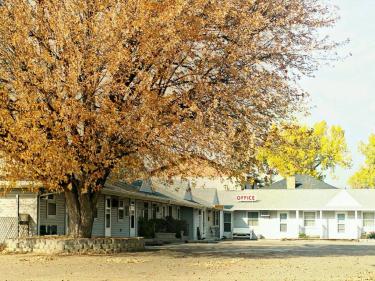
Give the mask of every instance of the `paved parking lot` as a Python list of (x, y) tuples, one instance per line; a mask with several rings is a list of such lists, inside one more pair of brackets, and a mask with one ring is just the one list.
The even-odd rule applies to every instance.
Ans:
[(348, 281), (375, 280), (375, 243), (335, 241), (263, 241), (228, 241), (212, 244), (188, 244), (170, 245), (158, 247), (148, 247), (146, 252), (101, 256), (60, 256), (16, 255), (0, 255), (0, 280), (166, 280), (192, 281), (199, 280), (239, 280), (261, 280), (268, 281), (291, 280), (298, 281), (309, 280)]
[(225, 241), (217, 243), (201, 243), (183, 244), (167, 245), (159, 247), (149, 247), (149, 249), (156, 250), (168, 250), (185, 255), (204, 256), (242, 257), (253, 258), (268, 258), (318, 257), (327, 257), (332, 256), (336, 257), (343, 256), (375, 256), (375, 241), (371, 242), (343, 241), (302, 240), (279, 241), (277, 240), (261, 240), (255, 241), (239, 240), (233, 241)]

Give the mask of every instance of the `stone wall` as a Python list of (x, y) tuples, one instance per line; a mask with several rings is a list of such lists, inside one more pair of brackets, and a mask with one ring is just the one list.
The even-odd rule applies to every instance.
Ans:
[(8, 239), (4, 242), (5, 252), (12, 253), (38, 253), (47, 254), (70, 253), (76, 253), (83, 254), (87, 253), (98, 254), (106, 254), (139, 251), (144, 250), (144, 242), (143, 238), (82, 238), (78, 239), (68, 238), (51, 238), (34, 237), (30, 238)]

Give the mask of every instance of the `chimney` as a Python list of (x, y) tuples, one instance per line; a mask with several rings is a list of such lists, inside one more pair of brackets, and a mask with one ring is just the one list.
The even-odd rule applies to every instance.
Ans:
[(295, 176), (288, 176), (286, 179), (287, 189), (295, 189), (296, 187), (296, 180)]

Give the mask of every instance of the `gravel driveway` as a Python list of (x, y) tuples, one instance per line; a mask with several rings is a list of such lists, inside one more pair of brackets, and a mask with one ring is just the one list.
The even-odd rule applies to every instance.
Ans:
[(159, 247), (148, 247), (146, 252), (103, 256), (42, 256), (28, 254), (24, 255), (0, 255), (0, 280), (129, 280), (177, 280), (181, 281), (208, 280), (239, 280), (262, 280), (266, 281), (293, 280), (297, 281), (310, 280), (344, 281), (375, 280), (375, 243), (332, 241), (263, 241), (228, 241), (212, 244), (190, 244), (170, 245)]

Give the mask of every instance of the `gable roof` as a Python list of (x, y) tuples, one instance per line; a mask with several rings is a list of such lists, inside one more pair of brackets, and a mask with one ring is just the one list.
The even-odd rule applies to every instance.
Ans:
[[(296, 181), (296, 189), (337, 189), (337, 188), (313, 177), (308, 175), (295, 175)], [(265, 189), (287, 189), (287, 183), (286, 179), (283, 179), (272, 184), (268, 187), (265, 187)]]
[(357, 208), (361, 206), (356, 199), (353, 198), (351, 194), (349, 194), (346, 190), (342, 190), (334, 196), (326, 205), (327, 208), (338, 209), (345, 207), (343, 208)]

